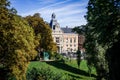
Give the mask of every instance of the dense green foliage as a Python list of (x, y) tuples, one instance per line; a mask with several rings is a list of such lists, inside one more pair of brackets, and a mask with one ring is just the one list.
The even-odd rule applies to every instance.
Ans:
[[(42, 69), (43, 71), (43, 72), (41, 71), (39, 72), (43, 73), (44, 71), (48, 73), (45, 74), (49, 73), (47, 74), (52, 73), (57, 74), (56, 76), (54, 74), (53, 77), (54, 76), (57, 77), (59, 73), (60, 75), (58, 76), (62, 76), (62, 78), (58, 80), (93, 80), (97, 77), (95, 77), (96, 73), (95, 68), (92, 68), (92, 73), (91, 78), (88, 73), (88, 68), (85, 60), (81, 61), (81, 66), (80, 64), (81, 69), (78, 69), (78, 67), (76, 63), (77, 63), (76, 60), (71, 60), (71, 62), (69, 61), (64, 63), (60, 61), (45, 62), (41, 62), (37, 61), (31, 62), (28, 68), (28, 73), (30, 69), (30, 72), (33, 68), (40, 69), (38, 71)], [(45, 75), (48, 77), (52, 75)], [(34, 76), (34, 73), (33, 74)]]
[(30, 70), (28, 70), (27, 76), (27, 80), (67, 80), (64, 78), (63, 77), (64, 74), (60, 73), (55, 72), (57, 73), (53, 72), (50, 68), (33, 68)]
[(78, 33), (80, 35), (85, 35), (85, 25), (80, 25), (82, 26), (76, 26), (71, 30), (74, 32)]
[[(34, 58), (36, 55), (34, 40), (34, 35), (33, 30), (32, 28), (28, 26), (27, 22), (20, 17), (16, 15), (16, 10), (12, 9), (9, 8), (10, 4), (7, 0), (0, 0), (0, 66), (1, 66), (6, 69), (7, 73), (7, 74), (4, 75), (8, 76), (6, 75), (11, 76), (9, 79), (13, 79), (13, 78), (17, 80), (23, 80), (23, 79), (25, 80), (25, 74), (27, 67), (28, 64), (31, 59), (35, 59)], [(4, 77), (6, 78), (8, 79), (8, 77)]]
[(78, 69), (80, 66), (80, 64), (82, 60), (81, 59), (81, 52), (79, 48), (77, 52), (76, 51), (77, 57), (77, 61)]
[(45, 23), (42, 18), (41, 18), (39, 13), (37, 13), (32, 16), (28, 16), (24, 18), (28, 21), (28, 22), (31, 27), (33, 28), (37, 38), (37, 36), (40, 36), (41, 37), (39, 41), (39, 44), (41, 44), (37, 47), (41, 47), (40, 48), (45, 50), (50, 51), (56, 52), (57, 51), (57, 47), (55, 43), (53, 41), (52, 35), (52, 31), (49, 25), (50, 24)]
[[(108, 79), (108, 75), (109, 77), (109, 80), (116, 80), (120, 79), (119, 76), (120, 72), (118, 72), (120, 63), (119, 64), (120, 57), (118, 55), (119, 52), (116, 52), (119, 50), (120, 46), (116, 44), (120, 44), (119, 41), (120, 43), (120, 0), (89, 0), (88, 7), (87, 6), (88, 10), (86, 17), (88, 24), (87, 24), (85, 29), (86, 33), (86, 49), (88, 56), (88, 61), (89, 65), (93, 65), (95, 66), (97, 70), (98, 78), (99, 80), (104, 79)], [(109, 71), (109, 75), (108, 74)]]

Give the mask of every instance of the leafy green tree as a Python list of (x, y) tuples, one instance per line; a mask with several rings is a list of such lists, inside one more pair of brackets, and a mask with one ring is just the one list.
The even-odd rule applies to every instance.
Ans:
[[(98, 75), (98, 79), (100, 80), (104, 78), (104, 79), (108, 79), (106, 77), (108, 76), (107, 74), (109, 70), (109, 78), (111, 80), (116, 80), (120, 79), (119, 76), (120, 72), (118, 72), (120, 65), (119, 61), (120, 57), (118, 56), (118, 52), (115, 52), (119, 50), (120, 45), (116, 45), (120, 42), (120, 9), (120, 0), (89, 0), (88, 5), (88, 11), (86, 16), (87, 22), (88, 20), (88, 25), (86, 27), (86, 48), (87, 52), (89, 55), (89, 64), (94, 64), (96, 67)], [(109, 63), (108, 64), (108, 65), (105, 64)]]
[(82, 26), (77, 26), (72, 29), (72, 31), (78, 33), (80, 35), (85, 35), (85, 26), (87, 25), (80, 25)]
[[(7, 0), (0, 0), (0, 65), (4, 66), (3, 67), (3, 68), (7, 69), (8, 73), (7, 71), (8, 74), (5, 74), (6, 76), (4, 79), (6, 78), (11, 80), (11, 79), (14, 80), (12, 79), (19, 80), (25, 80), (26, 78), (26, 76), (25, 75), (28, 64), (31, 59), (34, 59), (35, 55), (36, 57), (35, 45), (36, 47), (35, 43), (33, 29), (30, 27), (29, 26), (25, 20), (24, 20), (20, 17), (16, 15), (16, 10), (12, 9), (9, 8), (10, 4), (11, 3)], [(6, 77), (8, 76), (6, 75), (10, 76), (11, 77)]]
[(43, 49), (48, 51), (52, 51), (56, 52), (57, 51), (57, 47), (55, 43), (53, 41), (52, 35), (52, 31), (49, 26), (49, 24), (45, 23), (43, 19), (41, 18), (39, 13), (36, 13), (32, 16), (28, 16), (24, 18), (28, 21), (28, 22), (31, 27), (33, 28), (36, 35), (36, 36), (40, 35), (41, 37), (39, 41), (39, 45), (40, 43), (39, 47)]

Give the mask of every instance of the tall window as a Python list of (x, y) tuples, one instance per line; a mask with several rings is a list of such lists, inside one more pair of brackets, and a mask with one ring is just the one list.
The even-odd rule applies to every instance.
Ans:
[(74, 47), (76, 47), (76, 44), (74, 44)]
[(72, 38), (70, 38), (70, 43), (72, 43)]
[(58, 37), (56, 37), (56, 43), (60, 43), (60, 38)]
[(55, 29), (55, 25), (53, 25), (53, 29)]
[(66, 43), (68, 43), (68, 38), (66, 38)]
[(69, 46), (67, 45), (66, 45), (67, 47)]
[(74, 38), (74, 43), (76, 43), (76, 38)]

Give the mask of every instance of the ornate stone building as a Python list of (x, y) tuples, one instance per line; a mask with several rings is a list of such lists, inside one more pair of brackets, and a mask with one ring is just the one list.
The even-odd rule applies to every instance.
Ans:
[(56, 19), (56, 15), (53, 13), (51, 17), (52, 18), (50, 22), (50, 26), (52, 30), (52, 34), (54, 41), (55, 42), (56, 42), (58, 48), (58, 52), (60, 53), (64, 53), (73, 52), (73, 53), (77, 51), (78, 47), (78, 34), (72, 32), (72, 28), (67, 28), (69, 27), (64, 28), (60, 28), (60, 26)]
[(50, 22), (50, 26), (52, 30), (52, 36), (54, 40), (54, 42), (56, 42), (58, 48), (58, 52), (61, 53), (62, 53), (63, 45), (63, 31), (61, 29), (59, 24), (56, 19), (56, 15), (53, 13), (51, 17), (52, 18)]

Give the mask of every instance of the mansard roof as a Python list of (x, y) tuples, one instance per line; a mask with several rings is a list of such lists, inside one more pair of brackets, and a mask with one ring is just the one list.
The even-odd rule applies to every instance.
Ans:
[(64, 33), (73, 33), (75, 32), (72, 32), (72, 28), (65, 27), (67, 28), (61, 28)]

